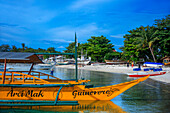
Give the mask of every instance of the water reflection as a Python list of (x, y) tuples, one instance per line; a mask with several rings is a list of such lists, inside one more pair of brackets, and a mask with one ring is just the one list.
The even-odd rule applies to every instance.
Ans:
[[(79, 105), (73, 106), (35, 106), (27, 107), (29, 106), (25, 107), (17, 107), (9, 108), (8, 111), (9, 112), (13, 110), (15, 110), (15, 112), (19, 112), (20, 110), (20, 112), (26, 110), (31, 112), (35, 111), (34, 112), (38, 111), (37, 112), (43, 111), (44, 112), (78, 112), (76, 113), (82, 112), (80, 113), (87, 112), (102, 112), (106, 113), (104, 112), (111, 113), (126, 113), (122, 108), (115, 104), (111, 101), (79, 101)], [(2, 112), (8, 110), (5, 108), (1, 109), (0, 111)]]
[[(127, 79), (127, 76), (124, 74), (116, 74), (112, 73), (100, 72), (92, 71), (82, 70), (78, 70), (78, 78), (81, 79), (83, 78), (87, 80), (92, 80), (87, 84), (93, 84), (95, 86), (99, 86), (112, 84), (116, 84), (129, 81), (133, 80), (133, 78)], [(54, 76), (55, 76), (61, 79), (75, 79), (75, 71), (72, 69), (56, 68), (55, 69)]]

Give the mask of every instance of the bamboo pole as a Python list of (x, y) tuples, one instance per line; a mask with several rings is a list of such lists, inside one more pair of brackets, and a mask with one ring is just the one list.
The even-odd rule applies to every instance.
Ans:
[(11, 77), (12, 80), (12, 84), (14, 81), (14, 73), (12, 73), (12, 79)]
[(32, 69), (34, 65), (34, 63), (32, 63), (31, 67), (28, 73), (28, 76), (30, 74)]
[(75, 34), (75, 70), (76, 78), (76, 82), (78, 82), (78, 73), (77, 60), (77, 50), (78, 44), (76, 35), (76, 31)]
[(2, 77), (3, 85), (5, 83), (5, 79), (6, 71), (6, 57), (4, 63), (5, 63), (4, 68), (3, 79)]

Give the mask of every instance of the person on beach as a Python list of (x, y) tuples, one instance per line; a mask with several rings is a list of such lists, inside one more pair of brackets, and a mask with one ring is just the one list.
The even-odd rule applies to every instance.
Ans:
[(127, 63), (127, 67), (129, 67), (129, 60)]
[(138, 68), (142, 68), (140, 66), (140, 62), (138, 65)]
[(54, 69), (52, 67), (50, 74), (53, 75)]
[(133, 69), (134, 64), (133, 61), (131, 64), (131, 65)]

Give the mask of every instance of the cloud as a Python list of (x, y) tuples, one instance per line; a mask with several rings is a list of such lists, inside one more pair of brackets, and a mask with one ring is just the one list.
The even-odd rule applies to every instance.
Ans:
[(114, 46), (117, 46), (120, 47), (125, 45), (118, 45), (114, 44)]
[(10, 41), (5, 38), (0, 38), (0, 41), (4, 42), (8, 42)]
[(0, 26), (4, 27), (8, 26), (13, 27), (19, 26), (15, 24), (2, 23), (0, 23)]
[(85, 40), (91, 37), (92, 36), (100, 35), (102, 34), (106, 34), (110, 31), (102, 28), (103, 27), (99, 27), (94, 23), (90, 23), (92, 24), (88, 24), (77, 27), (67, 26), (58, 27), (48, 30), (47, 33), (49, 36), (47, 36), (52, 38), (50, 39), (53, 39), (54, 41), (54, 39), (61, 42), (62, 41), (64, 41), (61, 39), (64, 39), (68, 41), (69, 39), (69, 41), (72, 40), (70, 41), (74, 40), (75, 31), (77, 34), (77, 36), (80, 41)]
[(62, 44), (67, 43), (72, 43), (74, 41), (69, 41), (62, 39), (44, 39), (39, 41), (45, 42), (45, 44), (59, 44), (64, 43)]
[(29, 29), (25, 27), (20, 26), (16, 24), (0, 23), (0, 27), (1, 31), (0, 33), (9, 33), (18, 34), (22, 34), (28, 31)]
[(0, 33), (1, 41), (4, 42), (11, 42), (13, 41), (18, 42), (22, 42), (26, 40), (24, 39), (23, 41), (24, 36), (25, 37), (24, 35), (28, 34), (28, 29), (25, 28), (27, 27), (22, 27), (16, 24), (1, 23), (0, 24)]
[(78, 0), (74, 2), (73, 3), (70, 7), (70, 9), (79, 9), (86, 6), (93, 5), (94, 5), (105, 2), (109, 1), (111, 0)]
[(117, 38), (123, 38), (123, 35), (125, 34), (118, 34), (116, 35), (110, 35), (110, 37)]
[(22, 43), (24, 41), (23, 38), (22, 38), (19, 36), (8, 33), (0, 33), (0, 38), (1, 36), (0, 40), (3, 42), (9, 42), (13, 43), (14, 42), (18, 42)]
[(66, 48), (63, 46), (58, 46), (60, 47), (56, 47), (59, 48)]
[(21, 3), (17, 3), (13, 2), (9, 3), (8, 2), (4, 3), (5, 2), (0, 2), (1, 18), (0, 20), (3, 20), (3, 22), (18, 23), (22, 24), (35, 23), (40, 23), (49, 21), (56, 16), (57, 13), (53, 11), (45, 9), (39, 8), (41, 7), (36, 7), (32, 5), (32, 1), (31, 3), (28, 1), (24, 1), (24, 4), (23, 2)]
[(27, 40), (25, 35), (27, 35), (29, 31), (29, 29), (25, 27), (21, 27), (21, 26), (16, 24), (0, 23), (0, 39), (1, 43), (9, 43), (13, 44), (17, 42), (18, 43), (22, 43), (25, 42), (23, 43), (27, 42), (26, 43), (30, 40)]

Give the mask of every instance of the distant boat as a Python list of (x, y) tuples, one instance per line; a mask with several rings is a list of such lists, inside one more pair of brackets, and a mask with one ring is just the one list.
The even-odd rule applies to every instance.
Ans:
[[(7, 63), (7, 69), (14, 70), (19, 70), (17, 71), (21, 70), (24, 71), (25, 69), (25, 71), (30, 69), (31, 65), (32, 64), (24, 63)], [(22, 67), (22, 68), (21, 69), (21, 67)]]
[(156, 76), (166, 74), (166, 71), (158, 71), (154, 72), (144, 72), (132, 73), (128, 73), (128, 76), (131, 77), (142, 77), (150, 75), (151, 76)]
[(69, 61), (67, 61), (66, 62), (65, 57), (61, 56), (57, 56), (55, 62), (56, 60), (56, 64), (59, 65), (65, 65), (69, 64)]
[(149, 62), (145, 62), (143, 65), (143, 66), (152, 67), (161, 67), (165, 64), (161, 63)]
[(90, 61), (88, 60), (78, 60), (78, 65), (86, 65), (90, 63)]
[(53, 65), (51, 64), (38, 64), (34, 66), (34, 69), (39, 70), (47, 70), (51, 69)]
[(126, 61), (122, 61), (114, 60), (105, 60), (106, 64), (110, 65), (117, 64), (126, 64)]
[[(0, 71), (4, 71), (4, 67), (1, 67), (0, 65)], [(8, 68), (5, 70), (8, 71)]]
[[(87, 51), (86, 50), (86, 55), (83, 54), (83, 48), (81, 51), (81, 58), (76, 59), (78, 60), (77, 64), (78, 62), (78, 65), (86, 65), (90, 64), (91, 60), (91, 57), (87, 58), (86, 59), (87, 55)], [(86, 56), (86, 57), (85, 58), (85, 56)]]
[[(0, 71), (4, 71), (4, 65), (0, 64)], [(6, 67), (6, 71), (8, 71), (8, 69), (10, 68)]]
[(70, 63), (67, 61), (60, 61), (62, 62), (58, 62), (55, 64), (60, 65), (66, 65)]

